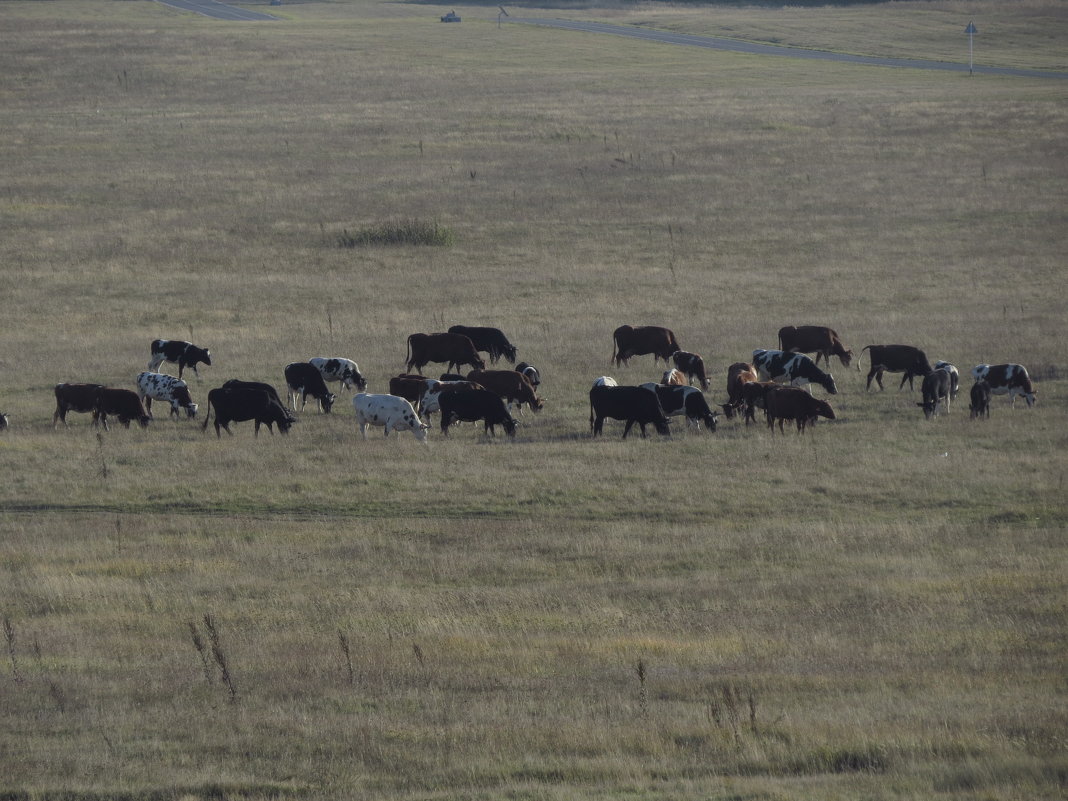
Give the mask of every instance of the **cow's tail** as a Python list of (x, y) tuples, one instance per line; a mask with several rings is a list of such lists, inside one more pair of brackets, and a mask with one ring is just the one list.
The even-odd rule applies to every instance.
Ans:
[[(872, 347), (869, 345), (861, 349), (860, 353), (857, 357), (857, 366), (858, 372), (860, 369), (860, 363), (861, 357), (865, 351), (870, 350), (868, 349)], [(869, 356), (870, 359), (870, 353)]]
[(594, 426), (595, 418), (594, 413), (593, 400), (591, 396), (590, 401), (590, 429), (592, 433)]
[(411, 361), (411, 347), (412, 334), (407, 339), (406, 359), (405, 366), (405, 371), (407, 374)]
[[(202, 427), (202, 432), (206, 432), (209, 422), (213, 405), (211, 400), (210, 393), (209, 394), (206, 405), (207, 407), (204, 420)], [(216, 416), (217, 418), (217, 411)]]
[[(618, 350), (618, 337), (614, 332), (613, 337), (613, 350), (612, 355), (610, 359), (610, 365), (614, 364), (618, 365), (617, 348)], [(591, 405), (591, 422), (592, 420), (592, 403)], [(592, 428), (592, 421), (591, 426)]]

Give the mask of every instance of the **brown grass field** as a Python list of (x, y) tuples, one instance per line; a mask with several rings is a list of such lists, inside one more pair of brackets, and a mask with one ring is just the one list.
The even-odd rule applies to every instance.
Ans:
[[(12, 421), (0, 437), (0, 799), (767, 799), (1063, 799), (1068, 783), (1066, 467), (1068, 384), (1064, 359), (1068, 238), (1068, 81), (877, 68), (715, 52), (510, 24), (497, 27), (496, 8), (458, 6), (460, 26), (436, 21), (450, 7), (361, 0), (283, 4), (280, 23), (222, 23), (138, 1), (0, 1), (0, 408)], [(347, 394), (330, 416), (307, 410), (289, 436), (254, 436), (248, 422), (220, 440), (189, 420), (98, 433), (83, 414), (52, 430), (53, 384), (67, 380), (131, 386), (154, 338), (190, 339), (213, 352), (194, 399), (233, 376), (281, 384), (284, 364), (322, 354), (355, 358), (377, 392), (404, 366), (406, 335), (459, 323), (500, 326), (542, 372), (546, 410), (527, 417), (514, 442), (462, 425), (447, 439), (359, 437)], [(620, 423), (591, 440), (587, 388), (602, 373), (633, 384), (659, 376), (650, 356), (610, 368), (611, 331), (621, 323), (668, 325), (716, 374), (710, 400), (724, 400), (723, 372), (790, 323), (832, 324), (850, 345), (908, 342), (961, 367), (964, 390), (951, 412), (926, 422), (910, 391), (865, 392), (865, 372), (834, 365), (836, 418), (799, 437), (721, 419), (718, 432), (620, 440)], [(967, 60), (966, 22), (976, 20), (976, 63), (1065, 70), (1066, 6), (1042, 2), (906, 2), (838, 9), (626, 5), (511, 10), (512, 15), (566, 15), (877, 55)], [(1023, 362), (1038, 382), (1037, 407), (996, 399), (989, 421), (968, 420), (966, 373), (978, 362)], [(409, 221), (436, 223), (452, 233), (452, 246), (337, 247), (342, 232)]]

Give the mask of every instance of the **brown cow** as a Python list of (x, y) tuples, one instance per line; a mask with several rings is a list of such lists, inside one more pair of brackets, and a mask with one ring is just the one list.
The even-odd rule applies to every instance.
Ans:
[(698, 380), (703, 391), (708, 391), (710, 385), (706, 375), (705, 365), (701, 356), (697, 354), (683, 351), (678, 351), (671, 356), (677, 370), (681, 371), (686, 377), (688, 382), (692, 384), (694, 377)]
[(459, 369), (460, 365), (469, 365), (475, 369), (485, 369), (485, 361), (479, 357), (476, 349), (470, 338), (465, 335), (457, 333), (435, 333), (431, 334), (417, 333), (409, 336), (407, 342), (407, 369), (409, 373), (414, 368), (421, 373), (421, 368), (429, 362), (447, 363), (447, 370)]
[(55, 386), (54, 390), (57, 406), (53, 416), (53, 428), (60, 420), (68, 427), (65, 417), (68, 411), (83, 413), (93, 413), (93, 422), (97, 421), (97, 400), (100, 390), (104, 389), (104, 385), (87, 383), (60, 383)]
[(97, 419), (103, 424), (105, 430), (109, 430), (107, 419), (109, 415), (116, 417), (124, 427), (129, 428), (130, 422), (135, 420), (144, 428), (148, 426), (150, 418), (146, 412), (139, 396), (135, 391), (121, 388), (114, 388), (102, 387), (97, 394), (97, 404), (94, 413), (94, 424)]
[(816, 353), (814, 362), (818, 364), (821, 355), (829, 367), (830, 355), (837, 355), (844, 367), (850, 366), (854, 354), (852, 350), (845, 347), (837, 333), (827, 326), (806, 325), (804, 326), (783, 326), (778, 333), (780, 349), (785, 352)]
[(410, 402), (413, 406), (417, 406), (427, 389), (428, 379), (422, 375), (400, 374), (389, 379), (389, 394), (403, 398)]
[(667, 386), (685, 386), (689, 385), (686, 375), (681, 371), (674, 368), (664, 372), (660, 384)]
[(636, 328), (628, 325), (622, 325), (613, 332), (614, 344), (612, 358), (617, 366), (627, 363), (632, 356), (650, 354), (654, 354), (654, 365), (662, 358), (666, 364), (673, 353), (681, 350), (671, 329), (657, 326), (641, 326)]
[(727, 381), (728, 403), (720, 405), (727, 418), (732, 419), (737, 412), (742, 409), (744, 402), (742, 391), (744, 384), (759, 381), (759, 377), (754, 366), (750, 363), (738, 362), (730, 365), (727, 372)]
[(786, 420), (795, 420), (798, 433), (803, 433), (809, 424), (814, 424), (818, 416), (835, 419), (834, 411), (828, 403), (812, 396), (802, 388), (778, 386), (766, 392), (764, 402), (769, 427), (774, 431), (774, 423), (778, 421), (780, 433), (784, 433), (784, 424)]
[(544, 400), (538, 397), (534, 388), (524, 375), (513, 370), (473, 370), (467, 376), (468, 380), (479, 384), (498, 395), (507, 402), (509, 406), (514, 403), (521, 409), (523, 404), (528, 404), (535, 413), (544, 407)]

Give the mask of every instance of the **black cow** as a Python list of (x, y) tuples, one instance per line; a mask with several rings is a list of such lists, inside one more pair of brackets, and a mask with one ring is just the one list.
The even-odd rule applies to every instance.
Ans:
[(711, 432), (716, 430), (718, 420), (716, 414), (710, 409), (702, 392), (696, 387), (685, 385), (666, 385), (649, 382), (639, 386), (655, 393), (667, 417), (685, 415), (689, 425), (699, 428), (702, 421)]
[(407, 358), (406, 369), (410, 374), (413, 368), (421, 372), (423, 366), (431, 362), (447, 364), (446, 370), (450, 372), (459, 369), (461, 365), (469, 365), (474, 369), (485, 369), (485, 361), (479, 357), (475, 346), (469, 337), (463, 334), (445, 332), (429, 334), (421, 333), (409, 335), (407, 342)]
[(992, 393), (990, 384), (984, 380), (980, 380), (974, 383), (970, 391), (970, 416), (972, 420), (978, 417), (984, 417), (989, 418)]
[(211, 390), (208, 395), (208, 408), (202, 428), (206, 431), (213, 409), (216, 417), (214, 424), (217, 436), (221, 436), (220, 428), (224, 428), (229, 434), (233, 434), (229, 427), (230, 422), (251, 420), (255, 420), (255, 433), (257, 437), (261, 424), (266, 425), (273, 435), (273, 424), (277, 424), (280, 432), (285, 435), (296, 420), (278, 401), (264, 390), (235, 387), (222, 387)]
[(880, 389), (884, 389), (882, 378), (883, 372), (903, 372), (904, 376), (899, 386), (899, 391), (907, 380), (910, 385), (910, 390), (914, 388), (913, 378), (917, 376), (922, 377), (930, 373), (932, 368), (924, 352), (918, 348), (906, 345), (869, 345), (862, 349), (862, 353), (870, 349), (871, 367), (867, 378), (866, 389), (870, 390), (871, 383), (874, 377)]
[(923, 377), (921, 392), (923, 401), (916, 404), (924, 410), (925, 418), (929, 419), (937, 413), (940, 404), (944, 405), (945, 411), (949, 410), (952, 393), (952, 384), (951, 375), (948, 370), (940, 368), (932, 371)]
[(447, 436), (449, 426), (456, 422), (469, 422), (484, 421), (485, 431), (491, 435), (495, 435), (495, 426), (499, 424), (503, 426), (507, 435), (514, 437), (518, 423), (509, 414), (503, 399), (495, 393), (485, 389), (475, 389), (470, 391), (442, 393), (438, 401), (441, 414), (441, 433)]
[(705, 366), (702, 358), (699, 354), (683, 351), (676, 351), (671, 357), (676, 369), (685, 375), (688, 382), (692, 384), (693, 380), (697, 379), (701, 387), (706, 392), (709, 388), (710, 384), (706, 374)]
[(670, 357), (681, 349), (673, 332), (668, 328), (657, 326), (645, 326), (633, 327), (629, 325), (621, 325), (613, 333), (613, 352), (612, 357), (617, 367), (628, 362), (631, 356), (650, 354), (654, 354), (654, 366), (660, 358), (666, 363)]
[(128, 389), (103, 387), (97, 392), (96, 408), (94, 412), (94, 424), (98, 422), (102, 423), (106, 431), (109, 429), (107, 419), (109, 415), (118, 419), (124, 427), (129, 428), (130, 422), (136, 420), (143, 428), (147, 427), (150, 419), (137, 392)]
[(669, 422), (659, 401), (656, 393), (639, 386), (594, 386), (590, 391), (591, 416), (590, 421), (594, 437), (602, 433), (604, 418), (610, 418), (625, 421), (623, 436), (624, 440), (635, 422), (639, 425), (642, 438), (646, 436), (645, 426), (652, 423), (661, 435), (670, 435)]
[(265, 382), (246, 381), (238, 379), (230, 379), (223, 384), (221, 388), (228, 389), (239, 389), (256, 390), (265, 392), (281, 406), (285, 407), (280, 398), (279, 394), (274, 386)]
[(448, 328), (448, 333), (467, 335), (477, 350), (489, 354), (491, 364), (496, 362), (503, 357), (511, 364), (515, 364), (517, 349), (509, 341), (503, 332), (499, 328), (472, 326), (455, 325)]
[(323, 413), (329, 413), (336, 396), (329, 391), (319, 369), (309, 362), (294, 362), (287, 365), (284, 369), (284, 374), (288, 389), (289, 406), (296, 409), (296, 398), (299, 394), (302, 400), (301, 411), (305, 408), (307, 397), (310, 395), (316, 399)]
[(53, 417), (54, 429), (60, 420), (67, 426), (66, 417), (67, 412), (72, 411), (80, 413), (93, 413), (93, 422), (97, 419), (97, 401), (100, 390), (104, 389), (104, 385), (88, 383), (61, 383), (56, 385), (54, 389), (57, 405)]
[(189, 367), (200, 378), (197, 368), (198, 362), (211, 366), (210, 350), (198, 347), (186, 341), (156, 339), (151, 344), (151, 358), (147, 368), (151, 372), (159, 372), (158, 368), (164, 361), (178, 364), (178, 377), (181, 378), (185, 368)]

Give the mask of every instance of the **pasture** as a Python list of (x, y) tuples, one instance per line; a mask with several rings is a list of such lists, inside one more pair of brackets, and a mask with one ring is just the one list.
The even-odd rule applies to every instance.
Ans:
[[(1068, 82), (858, 67), (721, 53), (508, 24), (497, 27), (496, 7), (456, 6), (461, 25), (438, 24), (447, 7), (361, 0), (283, 4), (280, 23), (224, 24), (138, 1), (0, 3), (0, 278), (0, 408), (12, 424), (0, 437), (0, 606), (5, 635), (0, 674), (0, 796), (5, 798), (808, 799), (1057, 799), (1066, 780), (1066, 472), (1065, 254), (1068, 250)], [(229, 377), (282, 384), (283, 365), (321, 355), (355, 358), (375, 393), (404, 368), (406, 335), (457, 324), (499, 326), (541, 372), (546, 409), (526, 416), (514, 442), (464, 425), (421, 446), (411, 435), (359, 438), (348, 394), (325, 416), (309, 407), (287, 437), (252, 434), (250, 422), (221, 439), (158, 408), (149, 429), (92, 430), (84, 414), (53, 431), (54, 384), (86, 380), (131, 388), (155, 338), (190, 339), (213, 354), (189, 384), (196, 402)], [(772, 346), (782, 324), (831, 324), (851, 347), (906, 342), (961, 368), (963, 389), (951, 412), (926, 422), (915, 391), (864, 392), (864, 373), (833, 363), (836, 418), (798, 437), (721, 419), (717, 432), (619, 440), (621, 423), (590, 439), (588, 386), (603, 373), (634, 384), (660, 376), (649, 356), (610, 368), (611, 332), (621, 323), (671, 326), (683, 348), (703, 354), (720, 404), (726, 366)], [(975, 17), (977, 61), (1062, 70), (1068, 15), (1059, 3), (942, 2), (827, 9), (621, 8), (523, 11), (626, 22), (881, 55), (967, 59), (964, 25)], [(1023, 362), (1039, 387), (1035, 409), (996, 398), (989, 421), (967, 419), (968, 370), (980, 362)], [(448, 232), (448, 245), (338, 245), (347, 233), (417, 224)]]

